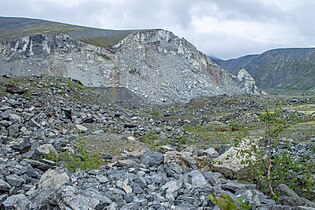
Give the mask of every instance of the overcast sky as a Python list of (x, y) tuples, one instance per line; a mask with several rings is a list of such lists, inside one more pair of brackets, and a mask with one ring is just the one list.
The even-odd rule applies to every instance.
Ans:
[(226, 59), (238, 57), (248, 54), (261, 53), (269, 49), (284, 47), (315, 47), (315, 0), (309, 0), (1, 0), (0, 16), (11, 16), (28, 17), (53, 20), (73, 24), (113, 29), (130, 29), (161, 28), (172, 31), (176, 35), (183, 37), (195, 45), (198, 49), (206, 54)]

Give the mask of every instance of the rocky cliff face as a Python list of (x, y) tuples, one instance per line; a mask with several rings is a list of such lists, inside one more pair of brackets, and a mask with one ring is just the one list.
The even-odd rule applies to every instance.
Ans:
[(168, 31), (162, 30), (145, 30), (130, 34), (114, 46), (103, 48), (87, 44), (60, 33), (52, 33), (41, 35), (34, 35), (13, 41), (1, 42), (0, 47), (0, 59), (1, 73), (8, 75), (35, 75), (39, 74), (60, 75), (76, 79), (90, 86), (117, 87), (126, 87), (152, 103), (164, 103), (185, 102), (197, 96), (201, 96), (225, 94), (260, 94), (256, 87), (248, 89), (248, 86), (256, 85), (251, 82), (247, 84), (248, 80), (241, 79), (223, 70), (204, 54), (198, 51), (192, 44)]

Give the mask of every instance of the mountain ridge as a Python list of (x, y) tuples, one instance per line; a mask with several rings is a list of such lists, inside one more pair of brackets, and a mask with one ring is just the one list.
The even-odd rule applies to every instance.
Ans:
[(216, 63), (231, 73), (236, 73), (239, 69), (244, 68), (251, 74), (256, 81), (257, 86), (262, 89), (271, 91), (282, 90), (295, 90), (299, 91), (310, 90), (310, 91), (315, 90), (315, 48), (280, 48), (270, 50), (258, 55), (249, 55), (234, 59), (222, 60), (216, 60)]
[(16, 40), (26, 36), (37, 35), (49, 33), (53, 32), (58, 33), (65, 33), (74, 38), (86, 43), (102, 47), (106, 47), (117, 43), (131, 33), (140, 30), (118, 30), (95, 28), (89, 27), (62, 23), (58, 22), (39, 19), (35, 19), (10, 17), (9, 18), (0, 16), (0, 29), (2, 33), (0, 35), (0, 42)]

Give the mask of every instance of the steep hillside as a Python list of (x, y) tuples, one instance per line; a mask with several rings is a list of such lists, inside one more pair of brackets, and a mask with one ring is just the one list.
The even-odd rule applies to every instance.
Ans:
[(315, 48), (290, 48), (288, 49), (278, 49), (267, 51), (260, 55), (246, 56), (236, 59), (216, 61), (220, 66), (232, 73), (234, 73), (241, 68), (245, 68), (253, 77), (256, 81), (257, 87), (268, 90), (279, 90), (283, 89), (288, 90), (315, 90)]
[(253, 60), (257, 57), (259, 56), (257, 55), (247, 55), (239, 58), (226, 60), (218, 59), (218, 58), (213, 61), (223, 68), (227, 70), (231, 73), (233, 74), (237, 74), (238, 71), (243, 67), (244, 67)]
[[(261, 94), (251, 79), (243, 73), (237, 77), (223, 70), (204, 54), (200, 52), (189, 42), (176, 36), (171, 32), (163, 30), (116, 31), (93, 29), (48, 22), (37, 20), (27, 20), (30, 24), (22, 24), (23, 20), (19, 19), (17, 25), (22, 25), (21, 27), (2, 24), (2, 31), (13, 31), (20, 27), (32, 28), (32, 34), (15, 39), (6, 39), (0, 43), (0, 64), (2, 74), (23, 76), (45, 74), (64, 76), (74, 78), (89, 86), (106, 87), (125, 87), (149, 101), (155, 103), (166, 103), (187, 102), (193, 97), (226, 94)], [(35, 28), (43, 25), (48, 26), (47, 31), (36, 32)], [(121, 39), (122, 34), (127, 36)], [(96, 45), (92, 40), (97, 40)], [(111, 40), (119, 40), (117, 43)], [(107, 39), (112, 41), (103, 41)]]

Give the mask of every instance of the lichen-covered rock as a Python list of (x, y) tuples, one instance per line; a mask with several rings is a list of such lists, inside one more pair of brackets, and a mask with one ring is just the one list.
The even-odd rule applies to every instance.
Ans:
[(33, 159), (38, 160), (45, 157), (45, 155), (50, 155), (48, 154), (53, 153), (57, 154), (57, 151), (52, 144), (44, 144), (42, 145), (41, 145), (37, 148), (36, 149), (33, 155)]
[(59, 188), (70, 181), (70, 176), (69, 178), (68, 174), (61, 170), (55, 169), (56, 170), (50, 169), (43, 174), (39, 182), (38, 187), (40, 189), (50, 188), (57, 189)]
[[(228, 149), (228, 150), (218, 157), (213, 159), (212, 166), (218, 171), (223, 174), (227, 177), (232, 178), (246, 178), (244, 177), (250, 178), (250, 173), (247, 173), (248, 167), (249, 165), (248, 160), (250, 160), (255, 161), (257, 158), (257, 154), (256, 154), (251, 151), (253, 151), (252, 147), (257, 146), (255, 143), (255, 139), (243, 139), (242, 141), (237, 147), (233, 146)], [(250, 154), (249, 156), (243, 155), (246, 153)]]

